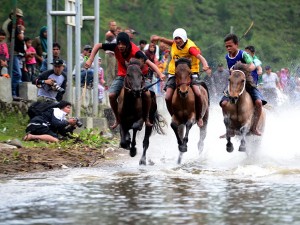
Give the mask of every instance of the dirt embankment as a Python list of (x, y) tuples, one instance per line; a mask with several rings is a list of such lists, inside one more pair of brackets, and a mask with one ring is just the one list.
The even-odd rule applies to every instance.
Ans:
[(118, 159), (121, 155), (125, 153), (123, 149), (119, 149), (118, 147), (110, 145), (106, 145), (99, 149), (86, 148), (78, 149), (69, 149), (37, 148), (4, 148), (0, 146), (0, 177), (17, 174), (31, 172), (39, 172), (52, 170), (59, 169), (81, 167), (90, 167), (99, 166), (103, 163), (116, 159)]

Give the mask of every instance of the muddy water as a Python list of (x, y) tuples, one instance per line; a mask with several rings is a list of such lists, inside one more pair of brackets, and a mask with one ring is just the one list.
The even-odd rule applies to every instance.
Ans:
[[(268, 112), (268, 116), (266, 132), (261, 142), (256, 138), (248, 139), (248, 153), (237, 152), (239, 142), (238, 138), (233, 140), (235, 149), (233, 153), (227, 153), (225, 148), (226, 140), (217, 138), (225, 131), (219, 107), (213, 106), (204, 151), (199, 155), (196, 146), (199, 132), (195, 125), (192, 129), (188, 152), (184, 154), (181, 166), (176, 164), (178, 153), (175, 137), (171, 129), (166, 136), (152, 135), (148, 158), (148, 164), (145, 168), (138, 165), (141, 150), (135, 158), (130, 158), (125, 150), (121, 160), (116, 164), (100, 168), (70, 169), (55, 172), (34, 174), (0, 181), (0, 224), (152, 224), (227, 224), (279, 224), (300, 224), (300, 157), (299, 140), (300, 110), (295, 108), (279, 112)], [(141, 134), (137, 145), (142, 146)]]

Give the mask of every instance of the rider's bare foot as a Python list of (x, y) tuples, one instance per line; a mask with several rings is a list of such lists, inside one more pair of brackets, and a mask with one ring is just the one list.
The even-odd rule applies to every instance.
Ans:
[(204, 120), (200, 119), (197, 121), (197, 125), (200, 127), (204, 126), (203, 125), (203, 121)]
[(252, 129), (254, 130), (251, 130), (251, 133), (255, 135), (260, 136), (262, 135), (261, 132), (256, 129)]
[(145, 125), (147, 126), (151, 126), (149, 127), (153, 126), (153, 125), (150, 121), (148, 117), (145, 121)]
[(115, 129), (119, 124), (120, 123), (116, 120), (114, 124), (111, 126), (110, 127), (111, 129)]

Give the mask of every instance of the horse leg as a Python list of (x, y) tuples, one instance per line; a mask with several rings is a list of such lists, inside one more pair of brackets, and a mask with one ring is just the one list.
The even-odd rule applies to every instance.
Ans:
[(172, 121), (171, 126), (176, 136), (178, 145), (181, 145), (182, 143), (182, 139), (179, 133), (179, 127), (174, 121), (173, 123)]
[(179, 151), (182, 152), (187, 152), (187, 148), (188, 138), (189, 132), (194, 123), (195, 122), (193, 122), (189, 120), (186, 124), (186, 130), (185, 135), (183, 139), (183, 141), (181, 145), (179, 145)]
[(207, 133), (208, 116), (209, 112), (208, 109), (204, 117), (203, 118), (203, 127), (200, 128), (200, 138), (198, 144), (198, 148), (199, 154), (203, 151), (204, 147), (204, 141), (206, 137)]
[(143, 153), (139, 163), (139, 165), (146, 165), (146, 153), (149, 146), (149, 139), (152, 132), (152, 127), (146, 126), (145, 130), (145, 134), (143, 142)]
[(183, 152), (180, 152), (179, 155), (177, 163), (178, 164), (180, 165), (181, 164)]
[(248, 134), (249, 128), (248, 130), (245, 126), (240, 129), (240, 130), (242, 138), (241, 141), (239, 148), (239, 151), (244, 152), (246, 151), (246, 143), (245, 139), (247, 132)]
[(227, 152), (232, 152), (234, 149), (233, 145), (231, 141), (231, 137), (229, 136), (226, 137), (227, 141), (226, 148)]
[(133, 129), (133, 134), (131, 143), (130, 152), (130, 156), (133, 157), (135, 156), (137, 151), (136, 150), (136, 138), (137, 130), (135, 129)]
[(130, 135), (128, 131), (125, 131), (123, 126), (121, 124), (120, 126), (120, 147), (125, 149), (129, 149), (130, 145)]

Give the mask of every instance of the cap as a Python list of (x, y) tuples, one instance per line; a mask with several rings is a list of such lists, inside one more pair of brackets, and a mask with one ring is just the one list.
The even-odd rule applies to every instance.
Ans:
[(54, 66), (61, 66), (61, 65), (65, 66), (65, 64), (63, 60), (61, 59), (57, 59), (52, 62), (54, 63), (50, 63)]
[(173, 39), (176, 39), (174, 38), (179, 37), (185, 42), (187, 41), (187, 35), (186, 31), (182, 28), (177, 28), (173, 33)]
[(270, 66), (266, 66), (265, 69), (266, 70), (268, 70), (272, 68)]
[(223, 65), (224, 64), (220, 63), (219, 62), (218, 67), (223, 67)]
[[(16, 9), (16, 15), (22, 17), (23, 17), (23, 11), (21, 9), (17, 8)], [(12, 10), (11, 12), (13, 15), (14, 11), (14, 10)]]
[(88, 50), (92, 49), (92, 46), (88, 45), (85, 45), (84, 48), (84, 50)]
[(130, 44), (130, 39), (128, 34), (124, 32), (120, 32), (117, 36), (117, 44), (119, 44), (121, 42), (125, 44), (127, 46), (131, 45)]

